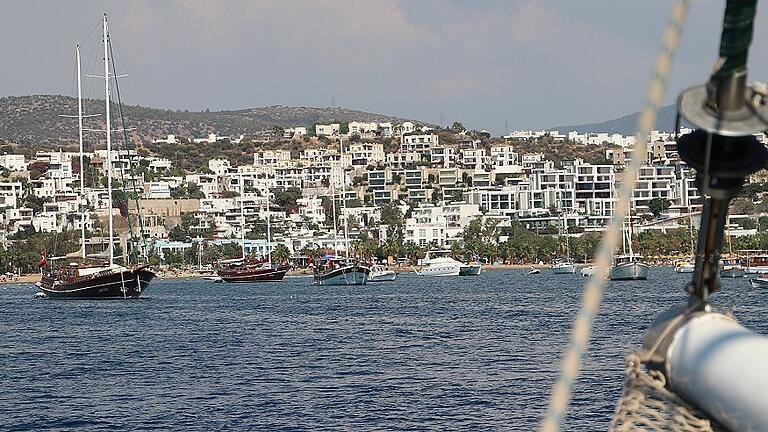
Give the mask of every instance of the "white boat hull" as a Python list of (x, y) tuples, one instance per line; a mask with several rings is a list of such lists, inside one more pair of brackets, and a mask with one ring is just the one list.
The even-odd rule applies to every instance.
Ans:
[(693, 273), (695, 269), (695, 266), (691, 264), (687, 264), (685, 265), (680, 265), (675, 267), (674, 270), (677, 273)]
[(618, 264), (611, 269), (609, 276), (609, 280), (647, 280), (649, 267), (647, 264), (640, 262), (628, 262), (626, 263)]
[(573, 264), (561, 264), (557, 265), (554, 265), (552, 268), (554, 274), (575, 274), (576, 270), (576, 266)]
[(431, 265), (424, 268), (419, 272), (419, 275), (437, 277), (458, 276), (460, 275), (462, 264), (438, 264), (436, 265)]
[(590, 267), (585, 267), (580, 270), (580, 275), (583, 277), (590, 277), (594, 274), (595, 270), (595, 266), (588, 266)]
[(768, 287), (768, 279), (758, 278), (750, 278), (749, 280), (752, 287), (752, 288), (759, 289), (767, 289)]
[(386, 270), (384, 271), (372, 271), (368, 278), (368, 282), (376, 282), (395, 281), (397, 277), (397, 272), (390, 270)]

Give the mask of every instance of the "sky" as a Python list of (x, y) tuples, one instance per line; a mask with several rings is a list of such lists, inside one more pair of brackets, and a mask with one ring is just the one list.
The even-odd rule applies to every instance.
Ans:
[[(5, 0), (0, 18), (0, 40), (4, 41), (0, 63), (0, 96), (36, 94), (75, 94), (74, 46), (82, 43), (84, 72), (98, 74), (100, 18), (107, 12), (119, 71), (129, 75), (121, 83), (125, 103), (169, 109), (218, 110), (273, 105), (302, 106), (339, 106), (445, 125), (457, 120), (472, 128), (489, 130), (495, 134), (518, 129), (540, 129), (558, 125), (595, 122), (625, 115), (642, 108), (651, 72), (673, 0), (618, 1), (614, 0), (157, 0), (106, 1), (84, 0), (55, 1)], [(674, 101), (679, 90), (705, 82), (716, 59), (724, 1), (693, 0), (681, 43), (671, 75), (667, 103)], [(768, 8), (759, 8), (750, 61), (750, 78), (768, 82)], [(86, 96), (99, 96), (99, 83), (86, 77)]]

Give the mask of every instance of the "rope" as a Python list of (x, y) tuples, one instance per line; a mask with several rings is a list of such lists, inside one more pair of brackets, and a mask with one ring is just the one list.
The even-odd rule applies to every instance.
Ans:
[(571, 341), (562, 361), (560, 378), (552, 390), (549, 407), (540, 427), (541, 432), (554, 432), (560, 430), (561, 423), (569, 406), (572, 389), (580, 373), (584, 354), (588, 346), (595, 317), (599, 310), (605, 282), (608, 276), (611, 261), (622, 231), (625, 218), (629, 212), (629, 204), (637, 179), (639, 170), (645, 158), (639, 156), (647, 151), (646, 143), (647, 138), (655, 124), (658, 111), (663, 101), (667, 80), (680, 39), (689, 4), (689, 0), (676, 0), (673, 6), (670, 19), (663, 38), (663, 45), (657, 59), (653, 77), (649, 86), (646, 106), (638, 119), (637, 134), (630, 163), (626, 166), (624, 180), (618, 192), (615, 210), (609, 226), (606, 230), (596, 255), (596, 266), (594, 274), (588, 281), (584, 290), (581, 308), (575, 320), (571, 336)]
[(664, 374), (656, 369), (646, 372), (642, 366), (641, 355), (636, 353), (628, 355), (625, 365), (626, 376), (623, 393), (611, 422), (610, 431), (618, 432), (642, 430), (647, 431), (718, 432), (724, 430), (720, 426), (710, 421), (707, 417), (666, 388), (666, 380)]

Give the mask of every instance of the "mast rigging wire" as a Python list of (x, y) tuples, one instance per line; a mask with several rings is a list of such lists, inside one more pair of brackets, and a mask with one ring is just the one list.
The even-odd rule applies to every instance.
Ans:
[(679, 45), (680, 38), (689, 6), (689, 0), (676, 0), (672, 8), (671, 16), (663, 38), (663, 44), (657, 58), (652, 80), (649, 86), (646, 105), (638, 120), (636, 141), (633, 146), (632, 157), (625, 169), (625, 176), (618, 193), (616, 204), (610, 224), (604, 234), (596, 255), (596, 271), (588, 281), (585, 287), (580, 310), (575, 320), (571, 336), (571, 341), (562, 361), (560, 377), (551, 392), (549, 408), (540, 426), (541, 432), (554, 432), (559, 430), (569, 406), (573, 387), (580, 373), (584, 355), (587, 350), (595, 317), (599, 311), (604, 286), (608, 275), (612, 257), (616, 249), (620, 233), (629, 210), (629, 205), (637, 180), (639, 170), (644, 160), (640, 155), (647, 151), (646, 144), (648, 136), (655, 125), (658, 110), (663, 102), (667, 79), (671, 70), (674, 55)]

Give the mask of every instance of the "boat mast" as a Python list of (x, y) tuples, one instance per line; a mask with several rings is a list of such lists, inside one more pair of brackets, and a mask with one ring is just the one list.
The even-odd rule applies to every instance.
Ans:
[(241, 252), (242, 258), (244, 261), (246, 257), (245, 248), (245, 234), (246, 224), (244, 212), (244, 201), (245, 191), (242, 172), (239, 175), (240, 197), (240, 202), (241, 224)]
[(82, 258), (86, 258), (85, 237), (85, 208), (84, 201), (85, 197), (84, 186), (84, 174), (85, 176), (84, 159), (83, 130), (82, 90), (81, 79), (81, 61), (80, 46), (76, 45), (77, 77), (78, 107), (79, 150), (80, 178), (80, 196), (78, 202), (78, 207), (80, 212), (81, 226), (81, 252)]
[(349, 259), (349, 245), (348, 222), (346, 212), (346, 195), (345, 191), (346, 177), (344, 162), (344, 157), (342, 136), (339, 137), (340, 158), (340, 162), (342, 170), (342, 213), (344, 224), (344, 235), (345, 257)]
[(336, 214), (336, 204), (335, 187), (332, 172), (333, 174), (333, 169), (331, 169), (330, 182), (331, 189), (332, 209), (333, 228), (334, 250), (334, 256), (338, 255), (337, 227)]
[(270, 198), (270, 190), (267, 185), (266, 199), (267, 221), (267, 252), (268, 262), (270, 266), (272, 264), (271, 253), (271, 221)]
[(105, 13), (103, 19), (104, 66), (105, 92), (105, 107), (106, 129), (107, 163), (107, 178), (109, 218), (109, 262), (111, 266), (114, 262), (114, 247), (113, 224), (113, 208), (112, 185), (112, 161), (110, 103), (109, 66), (108, 33), (107, 16)]
[(628, 247), (630, 260), (634, 261), (634, 255), (632, 246), (633, 232), (633, 223), (630, 214), (629, 221), (629, 228), (627, 238)]

